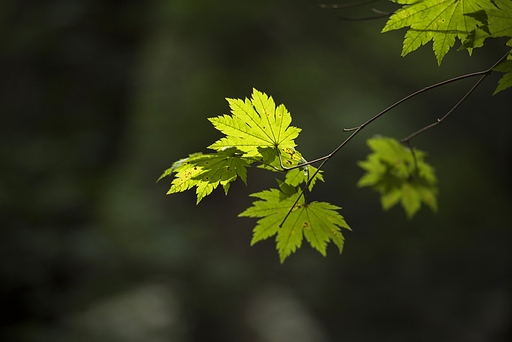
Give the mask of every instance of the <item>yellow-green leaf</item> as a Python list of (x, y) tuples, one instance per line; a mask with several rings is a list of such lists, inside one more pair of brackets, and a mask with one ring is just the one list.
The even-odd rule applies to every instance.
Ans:
[(242, 152), (234, 148), (230, 148), (214, 154), (208, 154), (204, 155), (200, 153), (193, 154), (174, 163), (172, 167), (164, 172), (160, 179), (169, 175), (175, 172), (176, 174), (171, 186), (167, 194), (181, 192), (196, 186), (197, 203), (212, 192), (219, 184), (223, 186), (226, 195), (230, 184), (239, 176), (246, 184), (246, 168), (253, 162), (242, 157)]
[(409, 27), (404, 39), (402, 54), (404, 56), (432, 40), (433, 42), (433, 50), (437, 58), (439, 64), (441, 64), (443, 58), (455, 42), (456, 38), (462, 41), (464, 41), (479, 28), (482, 24), (478, 16), (471, 15), (480, 11), (495, 10), (496, 6), (489, 0), (393, 0), (396, 2), (404, 5), (401, 9), (397, 10), (389, 19), (382, 32)]
[(254, 230), (252, 244), (276, 235), (277, 249), (282, 263), (292, 252), (301, 247), (304, 236), (311, 246), (325, 256), (328, 241), (333, 241), (341, 253), (343, 249), (344, 239), (340, 228), (350, 229), (343, 217), (336, 211), (342, 208), (323, 202), (305, 203), (303, 197), (294, 205), (300, 193), (288, 184), (282, 182), (285, 192), (275, 189), (267, 190), (250, 195), (262, 199), (254, 202), (252, 206), (238, 216), (255, 217), (260, 218)]
[(227, 135), (208, 147), (212, 149), (219, 150), (228, 147), (235, 147), (242, 151), (246, 157), (261, 156), (259, 149), (264, 148), (281, 149), (292, 148), (296, 146), (294, 139), (298, 136), (300, 129), (289, 125), (291, 122), (291, 115), (281, 103), (277, 108), (272, 98), (261, 92), (254, 89), (251, 99), (227, 99), (231, 108), (231, 115), (225, 115), (209, 119), (216, 129)]

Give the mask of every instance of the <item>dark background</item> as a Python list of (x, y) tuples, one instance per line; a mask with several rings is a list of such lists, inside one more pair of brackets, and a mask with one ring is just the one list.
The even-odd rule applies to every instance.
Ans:
[(159, 175), (176, 160), (202, 150), (221, 136), (206, 119), (230, 111), (224, 98), (249, 97), (254, 87), (273, 96), (277, 103), (285, 103), (301, 133), (298, 148), (308, 160), (330, 153), (346, 136), (341, 129), (356, 126), (409, 93), (448, 78), (488, 68), (507, 51), (503, 40), (494, 40), (472, 53), (451, 51), (438, 67), (430, 44), (403, 58), (399, 57), (404, 31), (380, 34), (386, 19), (361, 22), (340, 21), (338, 16), (372, 16), (371, 8), (393, 10), (393, 4), (382, 2), (352, 10), (320, 9), (317, 1), (154, 0), (144, 1), (63, 0), (59, 1), (1, 1), (0, 6), (0, 220), (0, 275), (1, 341), (261, 341), (265, 342), (380, 341), (505, 341), (510, 338), (511, 308), (511, 221), (512, 125), (510, 89), (491, 97), (500, 75), (492, 74), (447, 121), (412, 141), (415, 147), (429, 152), (428, 162), (436, 168), (440, 189), (438, 214), (424, 208), (409, 222), (400, 206), (382, 213), (377, 193), (354, 185), (364, 172), (355, 164), (370, 152), (364, 141), (375, 133), (400, 139), (443, 116), (477, 80), (471, 79), (430, 91), (396, 108), (363, 131), (325, 166), (326, 183), (317, 185), (311, 197), (343, 207), (342, 213), (354, 232), (345, 232), (346, 244), (341, 257), (332, 244), (325, 259), (306, 244), (280, 266), (273, 238), (249, 247), (255, 220), (236, 217), (253, 202), (247, 195), (275, 185), (275, 174), (250, 169), (248, 186), (237, 180), (226, 198), (219, 188), (196, 207), (194, 191), (167, 196), (170, 178), (154, 184)]

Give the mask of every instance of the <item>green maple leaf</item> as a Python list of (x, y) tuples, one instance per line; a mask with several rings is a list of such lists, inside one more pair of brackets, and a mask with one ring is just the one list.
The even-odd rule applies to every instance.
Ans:
[(391, 0), (405, 6), (397, 10), (389, 19), (382, 32), (409, 27), (404, 39), (402, 54), (404, 56), (432, 40), (433, 42), (433, 50), (437, 58), (439, 65), (445, 55), (454, 44), (456, 38), (464, 42), (471, 35), (482, 25), (483, 27), (481, 11), (495, 10), (496, 8), (490, 0)]
[(373, 151), (366, 159), (357, 164), (367, 171), (358, 182), (358, 187), (370, 186), (381, 194), (381, 203), (384, 210), (389, 209), (400, 202), (406, 213), (408, 218), (412, 218), (421, 207), (421, 202), (427, 205), (434, 211), (438, 210), (436, 196), (438, 192), (436, 184), (437, 180), (432, 167), (423, 161), (425, 153), (415, 149), (416, 163), (411, 152), (394, 139), (382, 137), (367, 140), (368, 144)]
[[(486, 11), (489, 18), (488, 23), (489, 30), (493, 37), (512, 37), (512, 1), (508, 0), (492, 0), (498, 8)], [(512, 41), (512, 38), (509, 42), (509, 46)]]
[[(212, 118), (209, 119), (216, 129), (227, 135), (208, 147), (212, 149), (219, 150), (228, 147), (235, 147), (242, 151), (246, 157), (261, 157), (261, 149), (278, 149), (284, 154), (286, 149), (294, 148), (296, 146), (294, 139), (298, 136), (300, 129), (289, 125), (291, 122), (291, 115), (281, 103), (277, 108), (272, 98), (263, 93), (253, 89), (253, 93), (251, 99), (227, 99), (231, 108), (232, 115), (225, 115)], [(274, 151), (276, 157), (278, 152)]]
[(246, 183), (247, 179), (247, 168), (253, 161), (242, 157), (242, 152), (234, 148), (228, 148), (213, 154), (208, 154), (196, 153), (189, 156), (176, 162), (160, 176), (159, 180), (175, 172), (176, 174), (170, 189), (167, 194), (181, 192), (196, 186), (197, 203), (212, 192), (219, 184), (223, 186), (226, 196), (230, 185), (238, 176)]
[[(250, 195), (262, 199), (253, 203), (253, 206), (242, 212), (239, 216), (262, 218), (257, 221), (251, 245), (276, 235), (277, 249), (282, 263), (288, 256), (301, 246), (304, 236), (310, 245), (325, 256), (328, 242), (332, 240), (341, 253), (343, 249), (344, 239), (340, 228), (350, 229), (344, 219), (337, 211), (342, 208), (323, 202), (314, 202), (306, 204), (303, 197), (293, 206), (300, 194), (295, 187), (280, 181), (281, 190), (273, 189), (260, 192)], [(289, 216), (285, 219), (291, 209)]]
[[(512, 60), (507, 60), (499, 65), (495, 68), (493, 70), (501, 72), (505, 72), (505, 73), (500, 79), (498, 83), (498, 86), (493, 94), (494, 95), (499, 92), (509, 87), (512, 87)], [(509, 57), (512, 56), (512, 55), (509, 55)]]
[[(490, 37), (496, 38), (497, 37), (512, 37), (512, 1), (508, 0), (494, 0), (496, 7), (483, 10), (476, 13), (468, 14), (468, 15), (473, 17), (481, 23), (477, 28), (468, 35), (460, 49), (469, 49), (483, 46), (484, 40)], [(512, 38), (508, 44), (512, 43)]]

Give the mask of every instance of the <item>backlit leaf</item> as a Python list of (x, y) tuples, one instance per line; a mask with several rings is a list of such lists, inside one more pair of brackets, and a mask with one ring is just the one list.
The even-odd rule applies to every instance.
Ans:
[(466, 48), (470, 49), (472, 48), (484, 46), (484, 40), (490, 37), (496, 38), (499, 37), (512, 37), (512, 1), (508, 0), (494, 0), (496, 7), (489, 8), (479, 11), (479, 13), (484, 13), (484, 16), (477, 16), (476, 13), (467, 15), (472, 16), (480, 22), (480, 24), (476, 29), (466, 38), (461, 47), (461, 49)]
[[(480, 27), (483, 29), (486, 25), (482, 21), (483, 15), (481, 11), (497, 10), (497, 7), (489, 0), (392, 0), (405, 6), (397, 10), (389, 19), (382, 32), (409, 27), (404, 39), (402, 54), (404, 56), (432, 40), (433, 42), (433, 50), (437, 58), (439, 65), (445, 55), (454, 44), (456, 39), (464, 41)], [(489, 30), (491, 26), (491, 18), (489, 18)]]
[(289, 125), (291, 122), (291, 115), (282, 104), (276, 108), (275, 104), (272, 98), (263, 93), (253, 89), (252, 98), (243, 100), (239, 99), (227, 99), (231, 108), (232, 115), (225, 115), (209, 119), (216, 129), (227, 135), (208, 147), (212, 149), (219, 150), (224, 148), (233, 146), (244, 152), (244, 156), (251, 157), (261, 155), (258, 149), (264, 148), (279, 149), (283, 150), (287, 148), (292, 148), (296, 146), (294, 139), (298, 136), (300, 129)]
[[(281, 190), (275, 189), (267, 190), (250, 195), (262, 199), (254, 202), (252, 206), (238, 216), (255, 217), (260, 218), (255, 229), (251, 245), (275, 235), (281, 263), (301, 246), (304, 236), (310, 245), (325, 256), (328, 241), (333, 241), (341, 253), (343, 249), (344, 239), (340, 228), (350, 229), (344, 219), (337, 211), (342, 208), (323, 202), (314, 202), (306, 204), (303, 197), (293, 206), (300, 193), (288, 184), (282, 182)], [(289, 216), (285, 219), (291, 209)]]
[(493, 70), (506, 73), (499, 79), (498, 86), (493, 94), (493, 95), (512, 86), (512, 60), (507, 60), (494, 69)]
[(170, 189), (167, 194), (181, 192), (196, 186), (197, 204), (203, 198), (211, 193), (219, 184), (223, 186), (226, 194), (229, 188), (230, 182), (235, 181), (238, 175), (246, 183), (246, 169), (253, 161), (241, 157), (243, 153), (235, 148), (229, 148), (217, 153), (204, 155), (200, 153), (193, 154), (188, 158), (182, 159), (174, 163), (172, 167), (164, 172), (160, 179), (175, 172), (176, 174)]

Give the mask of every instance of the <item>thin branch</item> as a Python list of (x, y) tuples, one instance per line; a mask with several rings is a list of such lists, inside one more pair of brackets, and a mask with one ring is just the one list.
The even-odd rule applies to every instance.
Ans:
[(390, 12), (387, 12), (381, 11), (375, 8), (372, 8), (372, 12), (375, 12), (373, 13), (384, 15), (389, 16), (393, 13)]
[(276, 149), (278, 156), (281, 168), (286, 171), (287, 171), (288, 167), (287, 169), (283, 164), (281, 154), (279, 148), (280, 147), (276, 147)]
[(383, 13), (383, 14), (375, 16), (365, 17), (359, 17), (355, 18), (349, 17), (339, 17), (338, 19), (345, 21), (365, 21), (379, 19), (388, 17), (392, 14), (390, 13)]
[(437, 119), (437, 121), (431, 124), (426, 126), (419, 130), (413, 133), (407, 137), (401, 140), (400, 142), (404, 143), (405, 142), (409, 143), (410, 140), (415, 137), (431, 128), (432, 128), (440, 124), (451, 114), (466, 100), (469, 96), (481, 83), (489, 74), (484, 74), (473, 86), (450, 111), (445, 114), (441, 119)]
[(468, 74), (456, 77), (439, 83), (426, 87), (411, 94), (403, 98), (385, 109), (364, 123), (359, 126), (351, 128), (347, 128), (343, 129), (343, 132), (353, 132), (350, 136), (331, 153), (323, 157), (301, 164), (291, 167), (283, 167), (283, 170), (287, 171), (296, 168), (301, 167), (312, 164), (316, 162), (322, 161), (329, 158), (334, 154), (350, 140), (356, 134), (362, 129), (392, 109), (396, 107), (406, 101), (420, 94), (441, 86), (464, 79), (481, 75), (489, 71), (484, 71)]
[(337, 9), (350, 8), (362, 6), (372, 3), (380, 1), (381, 0), (369, 0), (367, 1), (363, 1), (355, 2), (344, 4), (320, 4), (319, 7), (325, 9)]
[[(406, 101), (416, 96), (432, 89), (471, 77), (482, 76), (458, 103), (444, 116), (436, 122), (422, 129), (408, 137), (402, 140), (402, 142), (407, 142), (412, 151), (417, 171), (417, 163), (414, 151), (410, 145), (409, 140), (432, 127), (437, 125), (449, 116), (454, 110), (458, 108), (463, 101), (467, 98), (486, 77), (492, 73), (493, 69), (504, 61), (512, 51), (510, 50), (492, 66), (486, 70), (460, 76), (426, 87), (411, 94), (403, 98), (379, 113), (359, 126), (342, 130), (345, 132), (352, 132), (352, 134), (347, 138), (334, 150), (326, 156), (298, 165), (288, 168), (284, 167), (281, 161), (281, 165), (285, 171), (309, 165), (316, 162), (322, 161), (316, 171), (311, 178), (314, 178), (329, 159), (331, 158), (343, 147), (358, 133), (365, 127), (392, 109)], [(307, 184), (298, 197), (279, 226), (282, 227), (282, 226), (299, 200), (306, 191), (309, 184)]]
[(460, 76), (426, 87), (411, 94), (403, 98), (387, 108), (376, 115), (361, 125), (357, 127), (345, 129), (342, 131), (347, 132), (356, 130), (362, 127), (363, 128), (377, 119), (384, 114), (406, 101), (416, 96), (433, 89), (439, 87), (458, 81), (468, 78), (472, 77), (479, 76), (488, 72), (488, 70), (473, 73)]
[(429, 129), (434, 127), (440, 124), (458, 108), (471, 94), (483, 81), (484, 79), (492, 73), (493, 69), (504, 61), (505, 61), (509, 54), (512, 50), (506, 54), (492, 66), (488, 70), (481, 72), (482, 76), (464, 96), (460, 100), (454, 107), (441, 118), (435, 122), (422, 128), (403, 139), (400, 142), (404, 143), (405, 142), (409, 143), (410, 140)]
[[(371, 0), (367, 1), (354, 2), (345, 4), (319, 4), (320, 8), (327, 9), (341, 9), (352, 8), (366, 5), (380, 1), (381, 0)], [(378, 14), (378, 16), (362, 17), (357, 18), (349, 17), (339, 17), (340, 20), (347, 21), (364, 21), (378, 19), (388, 17), (393, 13), (384, 12), (373, 8), (372, 9), (373, 12)]]
[(407, 96), (396, 102), (359, 126), (343, 129), (343, 132), (354, 132), (332, 152), (325, 156), (291, 167), (286, 167), (282, 166), (284, 171), (286, 171), (305, 166), (330, 158), (362, 129), (389, 111), (408, 100), (416, 96), (433, 89), (439, 87), (458, 81), (468, 78), (490, 74), (495, 67), (507, 59), (508, 54), (512, 52), (512, 50), (506, 53), (498, 62), (496, 62), (493, 66), (486, 70), (456, 77), (440, 82), (417, 91)]
[[(323, 160), (311, 178), (312, 179), (314, 179), (320, 170), (327, 161), (349, 141), (357, 134), (360, 129), (355, 131), (332, 152), (328, 155), (322, 158), (320, 158), (304, 164), (302, 165), (308, 165), (315, 162)], [(281, 228), (284, 223), (290, 214), (297, 204), (299, 200), (305, 193), (309, 185), (310, 184), (306, 184), (306, 187), (302, 188), (300, 195), (298, 197), (279, 226)], [(292, 167), (295, 168), (297, 167)], [(291, 169), (293, 168), (288, 168)]]

